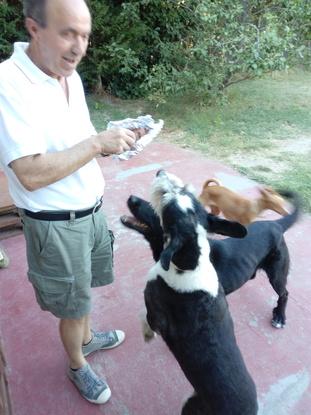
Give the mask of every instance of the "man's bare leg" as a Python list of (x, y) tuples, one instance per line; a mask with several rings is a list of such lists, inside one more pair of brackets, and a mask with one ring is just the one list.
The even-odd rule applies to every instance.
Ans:
[(86, 362), (82, 352), (82, 346), (85, 334), (86, 328), (89, 324), (86, 322), (88, 315), (80, 319), (61, 319), (59, 325), (60, 336), (64, 347), (67, 354), (69, 358), (69, 364), (72, 369), (77, 369), (82, 367)]
[(88, 316), (85, 316), (84, 327), (83, 341), (83, 345), (84, 345), (90, 342), (92, 338), (90, 318), (90, 315), (86, 315)]

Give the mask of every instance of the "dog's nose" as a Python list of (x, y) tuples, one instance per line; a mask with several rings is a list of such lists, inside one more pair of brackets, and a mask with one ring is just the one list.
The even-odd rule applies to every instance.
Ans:
[(165, 173), (165, 170), (163, 169), (161, 169), (157, 171), (156, 175), (157, 177)]
[(133, 206), (139, 204), (139, 198), (134, 195), (131, 195), (128, 199), (128, 205), (132, 205)]

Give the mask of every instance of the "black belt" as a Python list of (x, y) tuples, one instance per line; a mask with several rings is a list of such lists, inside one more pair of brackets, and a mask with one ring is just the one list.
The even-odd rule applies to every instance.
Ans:
[(77, 219), (81, 218), (96, 212), (101, 208), (102, 204), (102, 199), (93, 207), (85, 210), (73, 211), (64, 211), (54, 212), (44, 211), (34, 212), (24, 209), (25, 215), (35, 219), (47, 221), (65, 221)]

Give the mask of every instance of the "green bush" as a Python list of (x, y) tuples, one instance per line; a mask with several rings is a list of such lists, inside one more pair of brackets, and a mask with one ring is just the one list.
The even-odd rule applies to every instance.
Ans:
[[(274, 70), (282, 70), (300, 62), (310, 66), (311, 25), (311, 8), (308, 0), (134, 0), (130, 1), (106, 0), (88, 0), (93, 20), (93, 28), (88, 53), (80, 65), (79, 70), (89, 90), (105, 91), (123, 98), (147, 97), (157, 101), (163, 100), (165, 96), (191, 93), (201, 99), (207, 100), (218, 95), (230, 84)], [(0, 1), (0, 60), (6, 58), (11, 52), (11, 45), (14, 40), (26, 38), (22, 21), (21, 2), (16, 1)]]
[(90, 86), (105, 90), (120, 97), (147, 97), (159, 101), (168, 95), (184, 94), (189, 92), (204, 99), (209, 99), (219, 94), (230, 84), (275, 70), (283, 70), (300, 62), (306, 62), (310, 52), (310, 17), (311, 10), (307, 0), (288, 0), (283, 2), (267, 0), (174, 0), (170, 1), (148, 0), (124, 1), (107, 1), (89, 0), (93, 16), (93, 29), (92, 42), (88, 55), (82, 65), (82, 71)]
[(21, 2), (18, 0), (12, 0), (8, 1), (4, 0), (0, 2), (0, 62), (7, 58), (7, 57), (11, 55), (13, 49), (12, 46), (15, 41), (20, 40), (25, 40), (26, 35), (23, 22), (22, 9)]

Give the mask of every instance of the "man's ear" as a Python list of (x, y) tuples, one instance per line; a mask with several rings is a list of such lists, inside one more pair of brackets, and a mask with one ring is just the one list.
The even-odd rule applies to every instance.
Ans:
[(207, 232), (210, 232), (226, 236), (237, 238), (244, 238), (247, 234), (247, 230), (244, 226), (237, 222), (230, 221), (216, 217), (207, 213), (206, 222), (206, 227)]
[(25, 20), (25, 26), (31, 38), (36, 38), (38, 32), (40, 27), (38, 23), (34, 19), (30, 17), (26, 17)]

